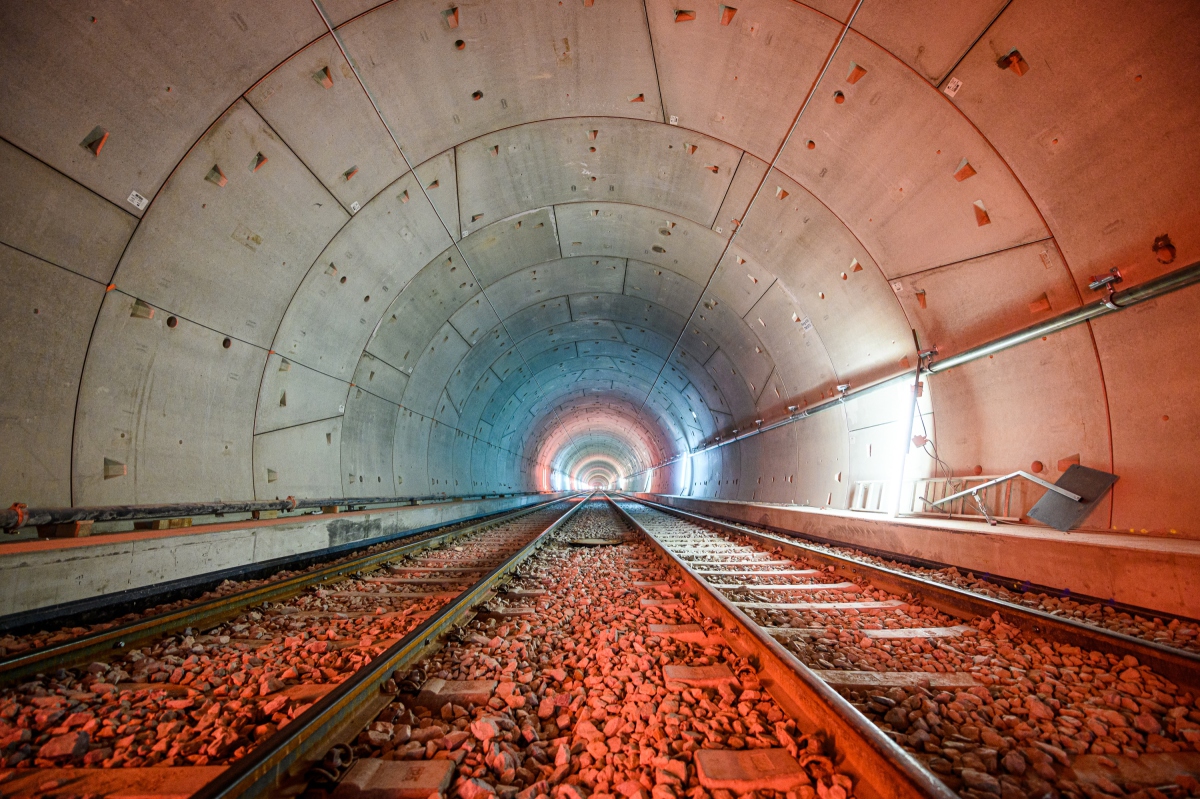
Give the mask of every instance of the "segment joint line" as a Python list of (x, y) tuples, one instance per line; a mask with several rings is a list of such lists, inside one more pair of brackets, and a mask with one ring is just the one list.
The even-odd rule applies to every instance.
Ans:
[[(702, 291), (657, 376), (640, 407), (644, 408), (669, 365), (671, 359), (679, 348), (683, 338), (698, 312), (700, 306), (711, 287), (726, 255), (760, 197), (768, 176), (775, 170), (779, 159), (794, 135), (802, 115), (814, 97), (817, 88), (824, 78), (851, 28), (864, 0), (856, 0), (856, 3), (806, 95), (803, 102), (795, 115), (787, 133), (774, 154), (756, 188), (751, 200), (742, 216), (742, 223), (734, 228), (704, 286)], [(659, 466), (653, 466), (643, 472), (653, 470)]]
[[(541, 394), (549, 401), (549, 397), (529, 362), (520, 348), (519, 343), (508, 329), (503, 318), (486, 292), (481, 281), (463, 252), (454, 234), (433, 202), (408, 155), (404, 151), (393, 129), (386, 119), (377, 101), (366, 85), (356, 63), (352, 58), (341, 36), (332, 24), (321, 0), (312, 0), (313, 5), (353, 73), (357, 82), (370, 103), (409, 171), (415, 178), (418, 187), (448, 236), (452, 246), (478, 286), (481, 294), (499, 321), (500, 326), (513, 344), (513, 348), (527, 368), (531, 377)], [(569, 440), (574, 444), (574, 438), (559, 416), (556, 406), (551, 406), (551, 412)], [(455, 161), (457, 175), (457, 155)], [(456, 196), (458, 191), (456, 180)]]

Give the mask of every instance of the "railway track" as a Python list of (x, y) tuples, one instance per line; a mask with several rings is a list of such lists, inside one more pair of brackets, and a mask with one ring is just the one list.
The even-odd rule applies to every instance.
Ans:
[(982, 797), (1198, 795), (1200, 766), (1200, 659), (1192, 653), (931, 581), (725, 522), (639, 501), (620, 501), (619, 506), (677, 565), (692, 588), (707, 599), (714, 615), (740, 620), (753, 638), (747, 650), (789, 664), (792, 670), (823, 684), (839, 713), (870, 720), (888, 739), (962, 796)]
[(1, 673), (7, 686), (0, 694), (0, 750), (8, 767), (31, 768), (35, 795), (56, 789), (35, 782), (58, 766), (95, 766), (111, 775), (128, 770), (127, 778), (99, 782), (116, 790), (183, 782), (186, 796), (229, 770), (222, 767), (254, 751), (278, 751), (286, 728), (306, 727), (313, 717), (329, 717), (328, 705), (392, 660), (424, 644), (421, 634), (485, 595), (573, 505), (561, 500), (251, 589), (27, 653), (4, 662)]
[(64, 608), (56, 608), (53, 617), (42, 619), (42, 613), (34, 613), (32, 622), (27, 614), (5, 616), (0, 621), (6, 623), (0, 636), (0, 685), (5, 683), (6, 664), (20, 656), (68, 643), (86, 636), (141, 622), (146, 618), (174, 613), (213, 600), (219, 600), (273, 583), (298, 578), (297, 583), (303, 583), (305, 577), (324, 570), (336, 574), (336, 567), (348, 564), (354, 570), (368, 556), (392, 552), (470, 527), (476, 529), (493, 522), (539, 506), (535, 505), (512, 512), (501, 512), (399, 534), (374, 544), (354, 546), (343, 553), (306, 555), (265, 564), (261, 575), (225, 579), (211, 584), (210, 589), (177, 598), (149, 598), (128, 603), (122, 597), (101, 607), (89, 607), (81, 617)]
[(0, 688), (37, 674), (87, 663), (118, 650), (139, 645), (175, 631), (210, 625), (250, 607), (291, 597), (309, 588), (362, 571), (378, 568), (396, 558), (404, 557), (519, 518), (536, 510), (553, 505), (553, 501), (467, 523), (452, 524), (394, 542), (373, 545), (351, 555), (295, 571), (283, 571), (268, 578), (226, 583), (200, 598), (173, 602), (128, 615), (114, 621), (63, 629), (5, 636), (3, 654), (0, 658)]
[[(117, 658), (27, 681), (0, 693), (0, 752), (16, 769), (0, 769), (0, 794), (7, 796), (366, 796), (386, 785), (390, 796), (490, 799), (885, 799), (920, 796), (1007, 799), (1041, 796), (1182, 796), (1200, 787), (1185, 776), (1161, 780), (1165, 760), (1181, 764), (1195, 698), (1148, 668), (1029, 634), (1003, 617), (986, 618), (875, 584), (863, 571), (848, 578), (811, 554), (636, 503), (591, 501), (545, 506), (414, 545), (410, 551), (307, 586), (289, 597), (258, 601), (185, 634), (127, 647)], [(1105, 754), (1079, 752), (1083, 734), (1100, 724), (1108, 734), (1087, 743)], [(1128, 775), (1131, 762), (1157, 773), (1140, 783)], [(1157, 740), (1140, 729), (1147, 714), (1158, 720)], [(1182, 751), (1154, 755), (1164, 741)], [(1124, 734), (1117, 753), (1103, 747)]]
[[(105, 682), (102, 669), (58, 673), (5, 692), (0, 705), (6, 736), (38, 733), (26, 746), (36, 753), (0, 776), (0, 792), (16, 795), (190, 795), (200, 797), (295, 795), (336, 789), (338, 797), (370, 795), (355, 790), (383, 774), (420, 795), (453, 794), (457, 799), (616, 796), (641, 799), (726, 798), (751, 792), (830, 799), (910, 797), (945, 793), (903, 758), (895, 763), (869, 747), (840, 749), (792, 712), (796, 702), (760, 684), (754, 664), (739, 656), (681, 585), (665, 581), (671, 564), (604, 503), (577, 503), (570, 513), (544, 509), (390, 567), (395, 574), (328, 586), (241, 615), (199, 635), (139, 649), (151, 680), (163, 672), (171, 688)], [(395, 591), (397, 586), (431, 587), (434, 572), (439, 580), (466, 578), (467, 585), (438, 594)], [(86, 733), (109, 745), (58, 759), (51, 745), (73, 745)], [(480, 578), (478, 572), (484, 554), (491, 569)]]

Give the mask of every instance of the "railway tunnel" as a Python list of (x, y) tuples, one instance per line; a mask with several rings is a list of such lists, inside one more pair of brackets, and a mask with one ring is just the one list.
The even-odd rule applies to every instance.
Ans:
[[(636, 529), (673, 555), (646, 512), (760, 546), (793, 541), (944, 578), (965, 591), (1049, 614), (1109, 620), (1127, 636), (1192, 653), (1200, 607), (1200, 415), (1196, 395), (1200, 141), (1200, 14), (1191, 3), (936, 2), (575, 0), (560, 3), (286, 0), (245, 5), (4, 4), (0, 14), (3, 299), (0, 490), (0, 663), (29, 649), (24, 640), (152, 609), (388, 547), (571, 504), (596, 530)], [(1185, 689), (1196, 662), (1139, 654)], [(1171, 728), (1169, 755), (1190, 751), (1192, 727)], [(580, 496), (620, 497), (611, 523)], [(964, 784), (957, 759), (951, 788), (999, 793), (1008, 783)]]

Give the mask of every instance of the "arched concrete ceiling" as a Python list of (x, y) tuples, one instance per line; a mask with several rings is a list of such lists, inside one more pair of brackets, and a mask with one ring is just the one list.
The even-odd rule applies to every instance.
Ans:
[[(1117, 264), (1137, 281), (1162, 273), (1149, 241), (1165, 231), (1194, 257), (1197, 199), (1181, 176), (1197, 173), (1196, 104), (1177, 104), (1200, 88), (1196, 8), (1186, 5), (1063, 7), (1026, 0), (895, 5), (881, 0), (764, 0), (682, 9), (663, 0), (565, 0), (561, 3), (283, 0), (249, 6), (3, 8), (2, 158), (14, 185), (1, 235), (13, 288), (36, 295), (57, 320), (52, 336), (14, 346), (55, 376), (48, 402), (31, 386), (6, 399), (25, 458), (6, 468), (4, 483), (22, 501), (88, 504), (259, 496), (457, 494), (548, 487), (550, 474), (609, 482), (696, 449), (729, 431), (913, 369), (919, 337), (948, 354), (1083, 302), (1090, 275)], [(945, 381), (944, 419), (962, 459), (1005, 463), (1027, 457), (994, 427), (1032, 385), (1047, 397), (1025, 437), (1114, 466), (1110, 393), (1132, 404), (1137, 391), (1114, 334), (1084, 330), (1046, 355), (1073, 366), (1028, 378), (1017, 363)], [(797, 447), (828, 463), (805, 491), (824, 496), (831, 466), (855, 458), (854, 418), (707, 458), (688, 479), (715, 492), (721, 470), (751, 469), (793, 486)], [(980, 453), (962, 435), (975, 424), (988, 432)], [(1115, 378), (1100, 366), (1107, 340), (1112, 348)], [(997, 66), (1015, 47), (1023, 68)], [(1007, 381), (1009, 399), (984, 395)]]

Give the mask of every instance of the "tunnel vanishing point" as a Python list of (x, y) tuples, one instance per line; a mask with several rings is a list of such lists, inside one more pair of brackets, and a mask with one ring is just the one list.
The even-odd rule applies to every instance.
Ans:
[[(684, 9), (655, 1), (383, 3), (295, 2), (186, 6), (5, 5), (0, 253), (4, 260), (0, 506), (55, 508), (305, 499), (457, 498), (602, 487), (678, 497), (758, 520), (767, 512), (910, 550), (943, 520), (993, 533), (1059, 526), (1171, 543), (1200, 535), (1196, 345), (1200, 74), (1200, 21), (1195, 4), (980, 2), (963, 5), (765, 1)], [(1028, 516), (1042, 495), (1073, 466), (1107, 474), (1066, 521)], [(1071, 575), (1071, 549), (1039, 582), (1109, 598), (1116, 592)], [(1168, 578), (1123, 588), (1127, 602), (1154, 607), (1142, 593), (1188, 591)], [(947, 543), (920, 555), (972, 567)], [(935, 506), (941, 499), (1018, 471), (1027, 474)], [(983, 571), (1027, 577), (1001, 560)]]
[(561, 0), (266, 0), (262, 2), (134, 3), (0, 3), (0, 377), (0, 528), (0, 628), (19, 632), (191, 591), (595, 488), (804, 540), (1033, 591), (1188, 624), (1200, 617), (1200, 188), (1200, 3), (1103, 0), (906, 0)]

